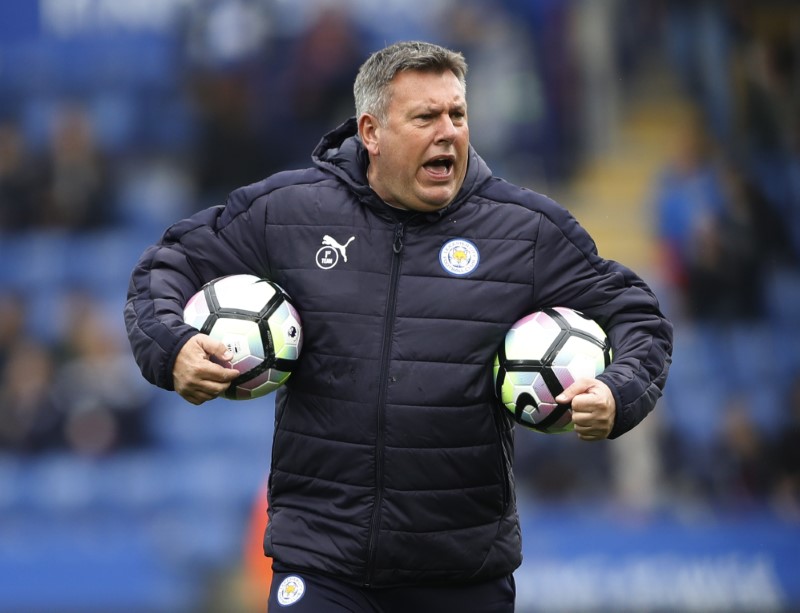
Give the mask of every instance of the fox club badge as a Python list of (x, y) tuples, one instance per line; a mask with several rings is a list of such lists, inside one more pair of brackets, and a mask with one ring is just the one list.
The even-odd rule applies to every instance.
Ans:
[(288, 606), (296, 603), (302, 598), (305, 592), (305, 584), (302, 578), (295, 575), (291, 575), (282, 580), (278, 588), (277, 597), (278, 604), (282, 606)]
[(464, 239), (451, 239), (444, 244), (441, 249), (439, 255), (439, 261), (444, 270), (450, 274), (456, 276), (464, 276), (473, 272), (479, 264), (480, 260), (480, 255), (478, 249), (471, 241)]

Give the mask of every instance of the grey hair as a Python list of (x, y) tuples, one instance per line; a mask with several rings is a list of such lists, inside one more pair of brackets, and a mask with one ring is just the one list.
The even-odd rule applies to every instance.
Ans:
[(390, 83), (399, 72), (410, 70), (428, 71), (441, 73), (449, 70), (456, 76), (466, 90), (466, 82), (467, 64), (462, 54), (431, 43), (416, 41), (405, 41), (390, 45), (372, 54), (361, 66), (354, 83), (354, 93), (356, 116), (360, 117), (367, 112), (384, 122), (391, 97)]

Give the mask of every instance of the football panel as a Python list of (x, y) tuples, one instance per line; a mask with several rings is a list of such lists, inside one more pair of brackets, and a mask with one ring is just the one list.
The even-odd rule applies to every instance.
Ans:
[(536, 374), (530, 371), (512, 371), (510, 372), (505, 372), (500, 391), (500, 400), (508, 409), (514, 412), (518, 395), (524, 391), (529, 390)]
[(602, 328), (593, 320), (586, 317), (578, 311), (563, 307), (555, 307), (555, 311), (562, 315), (572, 329), (578, 330), (592, 336), (602, 343), (606, 339), (606, 335)]
[[(569, 432), (574, 430), (574, 425), (572, 422), (572, 412), (571, 408), (566, 407), (552, 403), (540, 405), (538, 418), (534, 430), (550, 434)], [(550, 418), (557, 412), (564, 411), (551, 423), (545, 426), (544, 422)]]
[(538, 403), (550, 403), (554, 402), (554, 396), (561, 392), (555, 393), (548, 384), (547, 380), (543, 373), (537, 373), (537, 376), (534, 380), (532, 386), (533, 395)]
[(289, 377), (290, 373), (274, 369), (268, 369), (256, 377), (229, 389), (226, 395), (229, 399), (242, 400), (247, 400), (257, 398), (268, 394), (274, 391), (283, 385)]
[(536, 403), (530, 395), (526, 394), (519, 397), (522, 404), (518, 419), (518, 423), (524, 427), (538, 432), (551, 433), (559, 433), (571, 431), (574, 427), (571, 421), (572, 413), (570, 408), (551, 402)]
[(546, 356), (561, 333), (562, 329), (558, 322), (544, 312), (537, 312), (523, 318), (510, 329), (505, 338), (505, 357), (509, 360), (541, 360)]
[(260, 366), (264, 361), (262, 358), (251, 355), (246, 355), (234, 359), (231, 363), (231, 366), (237, 370), (243, 375), (245, 375)]
[(200, 291), (193, 296), (188, 302), (184, 310), (184, 321), (196, 329), (201, 330), (210, 313), (204, 292)]
[[(606, 355), (603, 348), (584, 338), (575, 336), (570, 336), (553, 360), (551, 368), (565, 388), (576, 380), (583, 378), (594, 378), (605, 369)], [(569, 379), (569, 383), (565, 382)]]
[(213, 291), (220, 309), (230, 309), (251, 312), (257, 314), (263, 309), (277, 292), (270, 283), (253, 275), (232, 275), (219, 279), (213, 283)]
[(302, 346), (302, 328), (300, 324), (299, 316), (293, 306), (284, 300), (269, 317), (268, 324), (273, 341), (275, 357), (281, 359), (294, 360), (298, 359)]

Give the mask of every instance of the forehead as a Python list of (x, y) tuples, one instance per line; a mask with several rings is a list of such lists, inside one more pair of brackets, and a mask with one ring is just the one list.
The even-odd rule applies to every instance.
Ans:
[(391, 82), (391, 94), (390, 107), (402, 108), (432, 106), (466, 106), (464, 87), (455, 74), (448, 70), (442, 72), (411, 70), (407, 70), (397, 74)]

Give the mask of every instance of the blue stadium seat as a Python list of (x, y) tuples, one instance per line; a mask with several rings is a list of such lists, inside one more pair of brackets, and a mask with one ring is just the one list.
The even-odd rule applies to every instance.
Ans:
[(700, 336), (695, 327), (685, 324), (675, 329), (673, 360), (664, 395), (667, 409), (660, 413), (666, 424), (676, 430), (684, 440), (693, 444), (707, 444), (719, 434), (725, 397), (724, 384), (715, 376)]
[(173, 454), (169, 466), (163, 467), (173, 488), (175, 503), (200, 508), (226, 507), (239, 508), (248, 508), (259, 489), (267, 478), (269, 466), (269, 449), (265, 448), (261, 454), (255, 453), (249, 447), (242, 450), (218, 448), (204, 453), (199, 451), (188, 454)]
[(167, 508), (178, 498), (178, 491), (172, 479), (174, 472), (170, 468), (173, 462), (172, 455), (157, 449), (116, 454), (104, 460), (102, 470), (97, 471), (95, 483), (97, 506), (115, 515), (131, 517), (133, 522), (145, 520)]
[(0, 458), (0, 517), (8, 517), (15, 513), (27, 511), (26, 500), (23, 491), (27, 476), (25, 469), (25, 462), (22, 457), (13, 453), (1, 453)]
[(66, 233), (41, 231), (16, 234), (7, 234), (0, 237), (0, 255), (3, 259), (0, 268), (4, 287), (29, 293), (45, 288), (62, 287), (67, 279), (68, 261), (67, 256), (70, 240)]
[(20, 494), (27, 506), (54, 517), (79, 516), (93, 511), (100, 500), (96, 486), (98, 473), (102, 470), (101, 460), (80, 457), (67, 452), (53, 452), (30, 460), (24, 464), (24, 482), (20, 484), (21, 488)]
[(61, 517), (44, 519), (36, 514), (3, 519), (0, 529), (0, 610), (13, 612), (61, 613), (65, 611), (79, 611), (86, 613), (128, 612), (133, 613), (172, 613), (194, 610), (200, 599), (202, 587), (194, 578), (168, 564), (153, 537), (139, 526), (118, 519), (90, 516), (78, 519)]
[(146, 245), (140, 235), (123, 230), (107, 230), (83, 234), (75, 237), (65, 245), (65, 256), (69, 264), (64, 274), (69, 286), (85, 289), (108, 303), (116, 303), (116, 308), (121, 309), (125, 299), (130, 274)]
[(271, 446), (274, 417), (274, 397), (270, 395), (253, 401), (237, 402), (221, 399), (210, 402), (198, 407), (192, 406), (174, 393), (157, 391), (152, 411), (152, 427), (157, 440), (167, 448), (174, 449), (253, 448), (269, 450)]
[(771, 321), (776, 341), (776, 350), (778, 354), (778, 358), (774, 360), (774, 366), (783, 378), (790, 378), (794, 376), (800, 376), (800, 271), (787, 268), (779, 271), (773, 275), (770, 281), (768, 296), (768, 304)]

